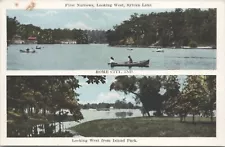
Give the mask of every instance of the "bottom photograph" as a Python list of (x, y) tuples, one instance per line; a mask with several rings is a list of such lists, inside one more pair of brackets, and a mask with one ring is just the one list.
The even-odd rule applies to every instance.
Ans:
[(7, 76), (7, 137), (216, 137), (216, 75), (149, 75), (143, 76), (139, 75), (135, 76), (93, 76), (77, 75), (75, 76)]

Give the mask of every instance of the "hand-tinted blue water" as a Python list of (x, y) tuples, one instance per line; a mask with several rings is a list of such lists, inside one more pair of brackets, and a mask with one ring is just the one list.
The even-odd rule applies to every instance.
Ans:
[[(107, 69), (112, 69), (108, 65), (109, 59), (112, 55), (116, 62), (124, 62), (128, 60), (127, 57), (129, 54), (133, 59), (133, 61), (138, 61), (150, 59), (150, 67), (145, 68), (135, 67), (131, 69), (140, 70), (163, 70), (170, 69), (168, 70), (190, 69), (202, 69), (209, 70), (216, 69), (216, 50), (206, 49), (164, 49), (164, 52), (155, 52), (154, 53), (155, 49), (145, 48), (133, 48), (133, 50), (127, 50), (127, 48), (114, 47), (110, 47), (106, 45), (99, 44), (89, 45), (76, 45), (53, 44), (49, 45), (39, 45), (45, 48), (40, 49), (36, 49), (37, 53), (20, 53), (21, 48), (23, 51), (27, 48), (35, 48), (35, 45), (9, 45), (7, 53), (7, 69), (10, 70), (84, 70)], [(128, 67), (116, 67), (113, 69), (128, 69)]]
[[(70, 121), (66, 122), (62, 122), (63, 130), (65, 130), (69, 131), (73, 133), (77, 133), (73, 131), (69, 129), (69, 128), (80, 124), (86, 122), (101, 119), (118, 119), (121, 118), (116, 115), (117, 112), (129, 112), (133, 114), (131, 116), (127, 115), (126, 118), (137, 117), (142, 117), (142, 113), (141, 112), (139, 109), (110, 109), (110, 111), (97, 111), (96, 109), (92, 109), (86, 110), (82, 109), (81, 112), (84, 118), (80, 122)], [(57, 123), (56, 130), (57, 131), (59, 131), (59, 126)], [(39, 129), (38, 132), (43, 131), (42, 129), (38, 128)], [(152, 116), (153, 114), (153, 112), (149, 112), (151, 113)], [(77, 135), (76, 135), (76, 136), (80, 137)], [(71, 115), (70, 113), (69, 115)]]

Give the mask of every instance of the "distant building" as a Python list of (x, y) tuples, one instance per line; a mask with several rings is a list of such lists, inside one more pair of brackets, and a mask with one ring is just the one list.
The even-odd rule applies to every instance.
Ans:
[(12, 43), (15, 44), (24, 44), (26, 42), (20, 38), (22, 37), (18, 35), (15, 35), (12, 40)]
[(62, 39), (61, 44), (77, 44), (76, 40), (63, 40)]
[(30, 36), (29, 38), (28, 36), (27, 43), (28, 44), (37, 44), (37, 38), (35, 37)]

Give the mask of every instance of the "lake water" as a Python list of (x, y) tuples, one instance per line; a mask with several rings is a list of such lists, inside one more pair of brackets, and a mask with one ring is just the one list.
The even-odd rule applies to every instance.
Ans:
[[(45, 47), (40, 50), (35, 50), (38, 52), (31, 54), (24, 53), (20, 53), (19, 50), (24, 50), (27, 48), (35, 48), (36, 45), (9, 45), (7, 52), (7, 69), (10, 70), (84, 70), (107, 69), (112, 69), (108, 65), (109, 59), (112, 55), (116, 62), (122, 62), (127, 61), (127, 56), (130, 55), (133, 59), (133, 61), (138, 61), (150, 59), (150, 67), (145, 68), (135, 67), (131, 69), (140, 70), (168, 70), (191, 69), (189, 70), (200, 69), (211, 70), (216, 69), (216, 50), (210, 49), (164, 49), (164, 53), (154, 52), (157, 49), (143, 48), (135, 48), (131, 51), (126, 48), (116, 47), (109, 47), (108, 45), (102, 44), (76, 45), (76, 44), (53, 44), (49, 45), (39, 45)], [(128, 69), (128, 67), (116, 67), (113, 69)]]
[[(84, 119), (79, 122), (80, 123), (73, 121), (65, 122), (61, 123), (63, 124), (63, 128), (66, 130), (68, 130), (68, 128), (75, 126), (82, 123), (94, 120), (103, 119), (117, 119), (121, 118), (116, 115), (117, 112), (132, 112), (132, 115), (130, 116), (126, 115), (126, 118), (133, 117), (141, 117), (142, 115), (141, 111), (138, 109), (112, 109), (109, 111), (98, 111), (94, 109), (92, 110), (81, 110), (81, 112), (83, 115)], [(59, 129), (57, 125), (56, 128), (57, 131)], [(70, 129), (69, 131), (71, 131)]]

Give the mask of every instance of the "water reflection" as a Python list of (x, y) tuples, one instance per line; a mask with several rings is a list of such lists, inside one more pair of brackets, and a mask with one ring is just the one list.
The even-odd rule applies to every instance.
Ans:
[[(142, 117), (142, 114), (140, 110), (138, 109), (110, 109), (110, 111), (98, 111), (94, 109), (88, 110), (83, 110), (85, 109), (81, 110), (82, 113), (84, 117), (84, 119), (79, 122), (71, 121), (67, 122), (63, 122), (64, 126), (65, 126), (65, 130), (72, 131), (69, 128), (77, 125), (82, 123), (94, 120), (103, 119), (119, 119), (123, 117), (120, 117), (116, 116), (116, 113), (119, 112), (126, 112), (126, 118), (133, 117)], [(120, 116), (120, 113), (119, 114)]]
[(133, 112), (129, 112), (131, 111), (127, 112), (117, 112), (115, 113), (116, 117), (120, 118), (124, 118), (128, 116), (132, 116), (133, 114)]

